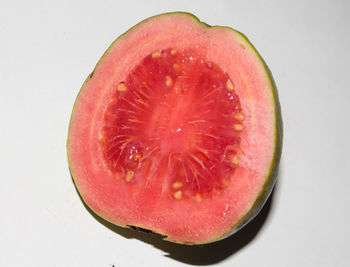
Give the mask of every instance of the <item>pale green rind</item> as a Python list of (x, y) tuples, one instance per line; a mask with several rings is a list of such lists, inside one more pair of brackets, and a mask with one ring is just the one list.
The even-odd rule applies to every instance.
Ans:
[[(219, 28), (219, 27), (228, 29), (241, 36), (253, 50), (260, 61), (265, 70), (266, 74), (270, 82), (270, 87), (274, 98), (275, 110), (275, 145), (273, 159), (271, 162), (270, 170), (266, 177), (264, 184), (260, 192), (250, 210), (236, 223), (232, 226), (231, 230), (219, 237), (199, 243), (194, 244), (171, 239), (167, 237), (166, 240), (187, 245), (193, 245), (211, 243), (225, 238), (233, 234), (243, 227), (257, 215), (264, 205), (272, 191), (277, 179), (278, 167), (282, 151), (283, 125), (281, 113), (281, 109), (279, 101), (277, 89), (271, 73), (266, 63), (245, 35), (238, 31), (232, 28), (224, 26), (212, 26), (200, 21), (197, 17), (190, 13), (184, 12), (169, 12), (150, 17), (140, 22), (121, 35), (110, 45), (96, 65), (93, 71), (85, 80), (79, 92), (74, 105), (70, 120), (70, 126), (74, 115), (75, 107), (84, 88), (86, 83), (91, 79), (96, 69), (106, 56), (111, 47), (129, 32), (136, 28), (141, 24), (147, 21), (161, 16), (178, 15), (180, 14), (191, 17), (195, 22), (206, 28)], [(124, 225), (120, 225), (104, 217), (90, 207), (84, 198), (75, 182), (74, 175), (72, 171), (69, 155), (69, 131), (68, 129), (67, 148), (67, 152), (68, 160), (72, 177), (78, 192), (85, 203), (89, 208), (99, 216), (110, 223), (124, 227), (129, 227)]]

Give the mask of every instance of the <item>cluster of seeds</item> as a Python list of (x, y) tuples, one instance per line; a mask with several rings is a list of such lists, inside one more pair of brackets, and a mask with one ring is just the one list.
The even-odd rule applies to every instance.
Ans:
[(221, 192), (230, 184), (230, 178), (241, 162), (240, 141), (240, 135), (244, 128), (244, 123), (245, 118), (241, 111), (239, 99), (235, 91), (235, 84), (219, 67), (199, 56), (193, 51), (179, 51), (175, 49), (155, 51), (144, 59), (129, 75), (125, 80), (120, 82), (116, 87), (116, 92), (105, 114), (105, 122), (100, 139), (100, 144), (106, 161), (112, 172), (116, 173), (118, 178), (130, 184), (147, 180), (147, 183), (156, 183), (157, 176), (168, 180), (171, 187), (167, 189), (172, 195), (175, 200), (192, 199), (198, 202)]

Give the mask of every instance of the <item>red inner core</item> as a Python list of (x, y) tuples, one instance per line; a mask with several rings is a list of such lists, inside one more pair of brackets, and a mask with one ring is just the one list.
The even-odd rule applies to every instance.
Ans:
[(169, 49), (157, 51), (143, 59), (129, 74), (125, 81), (119, 84), (104, 115), (104, 126), (100, 136), (100, 145), (107, 165), (119, 181), (132, 184), (144, 180), (150, 185), (162, 183), (166, 189), (177, 199), (191, 198), (198, 201), (212, 196), (221, 192), (227, 187), (234, 172), (239, 164), (240, 148), (240, 137), (243, 127), (243, 118), (239, 98), (234, 92), (234, 85), (227, 74), (222, 71), (217, 65), (209, 61), (190, 50), (182, 50)]

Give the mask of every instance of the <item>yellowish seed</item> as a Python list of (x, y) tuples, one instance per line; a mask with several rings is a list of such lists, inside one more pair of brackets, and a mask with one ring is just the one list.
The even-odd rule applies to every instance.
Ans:
[(161, 52), (159, 51), (155, 51), (157, 52), (152, 53), (152, 58), (159, 58), (161, 56)]
[(183, 183), (179, 181), (175, 182), (172, 184), (173, 189), (178, 189), (182, 187), (183, 185)]
[(240, 162), (240, 158), (237, 156), (233, 156), (231, 160), (231, 161), (234, 165), (238, 165)]
[(175, 63), (174, 65), (173, 63), (173, 67), (176, 73), (180, 73), (181, 71), (181, 66), (180, 65)]
[(143, 154), (141, 153), (137, 153), (134, 157), (135, 160), (138, 160), (142, 158), (143, 156)]
[(239, 113), (235, 113), (234, 116), (234, 118), (240, 121), (243, 121), (245, 118), (243, 114)]
[(182, 192), (183, 191), (179, 190), (175, 192), (173, 196), (174, 196), (174, 198), (179, 200), (182, 199)]
[(134, 172), (130, 170), (129, 170), (126, 175), (126, 178), (125, 178), (127, 182), (129, 182), (133, 179), (134, 175)]
[(99, 136), (99, 140), (100, 142), (104, 142), (106, 139), (106, 135), (103, 133), (102, 132)]
[(173, 81), (171, 77), (170, 76), (166, 76), (166, 78), (165, 83), (167, 87), (171, 87), (173, 85)]
[(195, 198), (197, 202), (201, 202), (202, 201), (202, 197), (200, 193), (196, 193), (196, 197)]
[(233, 127), (233, 129), (237, 131), (241, 131), (243, 129), (243, 125), (241, 124), (234, 124)]
[(127, 88), (125, 84), (126, 83), (121, 82), (123, 83), (121, 83), (117, 86), (117, 90), (121, 92), (125, 92), (127, 89)]
[(226, 88), (230, 91), (233, 91), (234, 89), (234, 85), (231, 80), (227, 80), (226, 84)]
[(177, 51), (178, 50), (172, 49), (171, 48), (171, 52), (170, 50), (171, 55), (176, 55)]

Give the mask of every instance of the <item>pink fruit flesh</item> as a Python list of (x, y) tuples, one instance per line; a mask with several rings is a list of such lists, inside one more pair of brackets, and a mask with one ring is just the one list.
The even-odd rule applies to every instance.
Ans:
[(149, 55), (135, 68), (116, 90), (104, 115), (104, 126), (101, 136), (101, 145), (107, 165), (118, 178), (132, 184), (145, 179), (151, 187), (153, 183), (163, 183), (163, 191), (174, 191), (174, 198), (191, 198), (198, 201), (204, 198), (220, 193), (228, 184), (238, 164), (238, 156), (241, 129), (234, 130), (234, 125), (242, 125), (242, 115), (238, 97), (233, 90), (233, 85), (229, 77), (215, 64), (206, 60), (192, 51), (178, 51), (173, 49), (155, 52), (156, 57)]
[(182, 243), (194, 244), (210, 242), (235, 231), (237, 225), (254, 206), (268, 180), (274, 160), (277, 136), (276, 124), (277, 118), (276, 104), (270, 77), (263, 62), (249, 42), (239, 33), (225, 27), (208, 27), (187, 14), (178, 13), (156, 17), (143, 22), (118, 39), (107, 51), (83, 86), (76, 101), (71, 119), (68, 140), (68, 152), (71, 171), (76, 185), (85, 202), (98, 214), (113, 223), (123, 226), (132, 225), (148, 229), (166, 236), (170, 240)]

